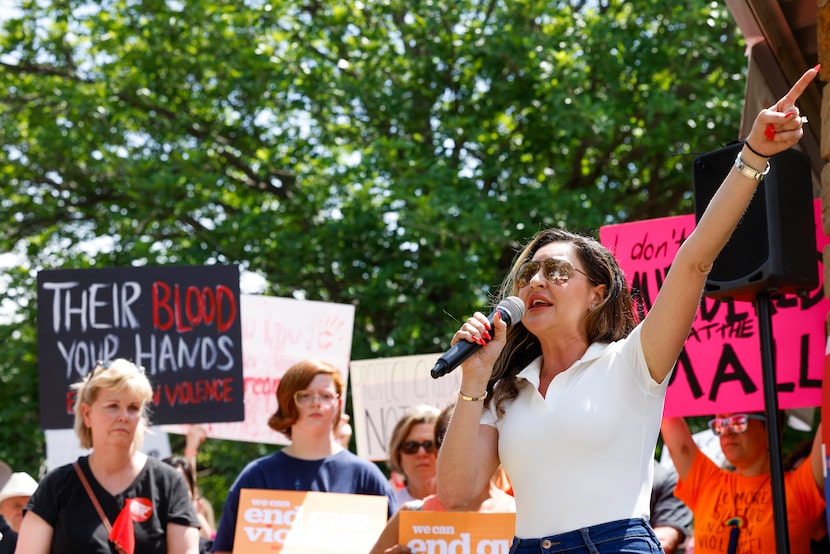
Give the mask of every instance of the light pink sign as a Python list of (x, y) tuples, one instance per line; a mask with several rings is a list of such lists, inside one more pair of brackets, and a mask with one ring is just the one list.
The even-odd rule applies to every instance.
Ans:
[[(669, 385), (665, 409), (666, 417), (704, 415), (722, 412), (764, 410), (759, 320), (752, 302), (711, 299), (705, 296)], [(772, 329), (777, 374), (779, 409), (820, 406), (825, 347), (825, 322), (830, 306), (821, 284), (805, 298), (789, 295), (771, 301)], [(651, 306), (681, 243), (689, 236), (695, 225), (694, 214), (602, 227), (599, 240), (614, 253), (627, 276), (628, 284), (642, 291), (646, 311)], [(822, 279), (821, 254), (828, 239), (817, 225), (817, 261)], [(815, 221), (820, 221), (820, 205), (818, 199), (815, 204)]]
[[(288, 440), (284, 435), (268, 428), (268, 418), (277, 410), (276, 391), (282, 376), (291, 365), (307, 358), (320, 358), (341, 369), (344, 381), (348, 381), (348, 365), (350, 357), (355, 309), (353, 305), (244, 294), (240, 297), (245, 419), (239, 422), (222, 423), (222, 413), (217, 413), (216, 423), (203, 423), (209, 437), (213, 438), (271, 444), (287, 444)], [(163, 426), (167, 432), (182, 434), (187, 433), (187, 425)]]

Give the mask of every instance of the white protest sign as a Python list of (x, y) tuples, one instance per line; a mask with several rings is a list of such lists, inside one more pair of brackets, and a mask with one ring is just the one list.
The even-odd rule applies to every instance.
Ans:
[[(46, 447), (46, 460), (47, 472), (56, 468), (74, 462), (79, 457), (89, 454), (92, 450), (81, 448), (79, 440), (73, 429), (48, 429), (44, 431)], [(171, 449), (168, 434), (158, 427), (151, 427), (145, 434), (140, 450), (146, 454), (161, 459), (171, 456)]]
[[(209, 437), (223, 439), (272, 444), (289, 444), (285, 436), (269, 428), (267, 422), (277, 408), (276, 392), (280, 379), (291, 365), (308, 358), (320, 358), (341, 369), (345, 382), (348, 377), (348, 365), (351, 352), (355, 306), (342, 304), (243, 294), (240, 298), (245, 419), (241, 422), (203, 424)], [(186, 434), (186, 426), (164, 426), (171, 433)]]
[(417, 405), (426, 404), (441, 409), (456, 400), (461, 378), (460, 370), (437, 379), (431, 378), (430, 371), (441, 354), (420, 355), (352, 361), (350, 365), (353, 409), (354, 413), (353, 424), (358, 456), (372, 460), (386, 460), (388, 439), (397, 421), (409, 410)]

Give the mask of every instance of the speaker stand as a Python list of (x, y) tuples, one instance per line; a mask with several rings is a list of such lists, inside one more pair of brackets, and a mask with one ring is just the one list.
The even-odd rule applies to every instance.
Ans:
[(766, 426), (768, 439), (775, 537), (776, 541), (776, 553), (781, 554), (790, 554), (789, 542), (782, 456), (781, 438), (779, 428), (777, 386), (772, 332), (771, 301), (768, 292), (760, 291), (756, 296), (754, 302), (759, 323), (762, 369), (762, 377), (765, 408), (767, 422)]

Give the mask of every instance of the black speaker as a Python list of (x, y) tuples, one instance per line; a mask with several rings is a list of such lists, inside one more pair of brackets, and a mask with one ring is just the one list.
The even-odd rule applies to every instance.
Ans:
[[(751, 301), (760, 293), (805, 295), (819, 285), (816, 243), (816, 235), (810, 161), (807, 155), (797, 150), (789, 149), (770, 158), (770, 172), (760, 184), (744, 216), (716, 261), (706, 282), (704, 293), (710, 297)], [(693, 179), (696, 222), (700, 220), (703, 212), (732, 166), (743, 144), (736, 143), (697, 157), (693, 165)]]

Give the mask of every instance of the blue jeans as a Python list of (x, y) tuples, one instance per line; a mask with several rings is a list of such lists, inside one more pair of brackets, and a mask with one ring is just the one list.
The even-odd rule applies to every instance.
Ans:
[(640, 554), (650, 554), (663, 552), (659, 542), (650, 525), (644, 519), (631, 519), (608, 522), (573, 531), (536, 539), (521, 539), (515, 536), (509, 554), (609, 554), (613, 553)]

